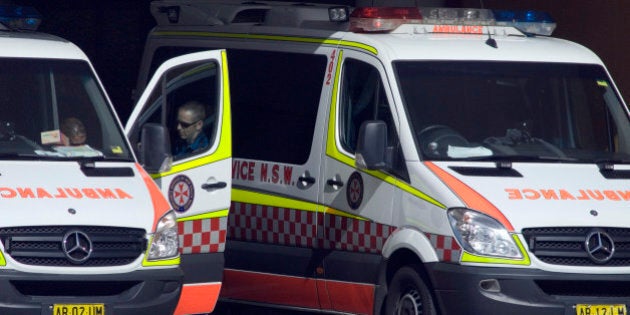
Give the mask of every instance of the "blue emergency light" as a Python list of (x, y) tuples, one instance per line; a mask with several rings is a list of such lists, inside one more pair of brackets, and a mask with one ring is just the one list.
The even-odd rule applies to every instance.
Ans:
[(28, 7), (12, 5), (0, 5), (0, 22), (6, 27), (12, 30), (26, 30), (35, 31), (41, 23), (41, 16), (37, 10), (33, 7)]
[(498, 10), (492, 10), (496, 21), (496, 25), (507, 26), (513, 26), (525, 33), (530, 34), (543, 35), (550, 36), (553, 32), (556, 26), (555, 20), (546, 12), (530, 10), (524, 11)]

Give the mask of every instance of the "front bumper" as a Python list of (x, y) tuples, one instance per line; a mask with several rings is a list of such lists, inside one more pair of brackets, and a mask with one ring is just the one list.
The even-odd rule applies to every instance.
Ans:
[(576, 315), (575, 304), (625, 304), (630, 310), (630, 274), (584, 274), (547, 272), (535, 269), (487, 267), (474, 267), (443, 263), (426, 264), (428, 273), (433, 285), (437, 303), (442, 315), (453, 314), (504, 314), (517, 315), (521, 314), (552, 315)]
[(191, 254), (181, 255), (181, 261), (180, 265), (184, 273), (184, 282), (180, 299), (174, 314), (174, 315), (211, 313), (215, 308), (221, 288), (224, 265), (224, 252), (217, 252), (215, 253)]
[(11, 270), (0, 271), (0, 314), (41, 315), (53, 315), (53, 304), (80, 304), (103, 303), (105, 307), (105, 315), (137, 315), (144, 314), (157, 315), (161, 314), (172, 315), (181, 294), (183, 274), (180, 268), (172, 268), (135, 271), (130, 273), (94, 275), (66, 274), (39, 274), (19, 272)]

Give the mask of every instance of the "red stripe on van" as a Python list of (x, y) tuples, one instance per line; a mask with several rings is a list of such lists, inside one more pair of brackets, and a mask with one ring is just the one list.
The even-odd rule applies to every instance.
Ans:
[(223, 285), (221, 293), (221, 297), (239, 300), (300, 307), (314, 309), (319, 309), (318, 296), (315, 279), (242, 271), (243, 270), (224, 269)]
[(211, 313), (215, 308), (219, 293), (221, 289), (221, 282), (215, 283), (187, 284), (184, 284), (179, 302), (173, 315), (201, 314), (204, 313)]
[(504, 225), (504, 227), (510, 232), (514, 231), (514, 228), (501, 211), (479, 193), (450, 174), (431, 162), (425, 161), (424, 164), (440, 178), (454, 193), (458, 195), (469, 208), (482, 212), (494, 218)]
[[(373, 314), (374, 303), (375, 286), (370, 284), (353, 283), (333, 281), (326, 281), (326, 286), (333, 311), (346, 312), (354, 314)], [(321, 282), (325, 280), (317, 280)]]
[(298, 307), (312, 309), (320, 309), (318, 298), (322, 304), (322, 309), (357, 314), (372, 314), (374, 306), (375, 286), (370, 284), (353, 283), (336, 281), (329, 281), (321, 279), (304, 278), (272, 274), (260, 273), (229, 269), (225, 269), (221, 297), (237, 300)]
[(171, 207), (168, 202), (165, 198), (160, 189), (142, 167), (142, 166), (136, 163), (136, 167), (144, 182), (150, 195), (152, 201), (154, 213), (154, 219), (153, 223), (152, 228), (155, 228), (158, 221), (165, 213), (171, 209)]

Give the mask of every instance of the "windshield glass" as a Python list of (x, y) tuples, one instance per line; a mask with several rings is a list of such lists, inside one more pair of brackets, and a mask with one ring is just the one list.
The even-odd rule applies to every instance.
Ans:
[(113, 114), (87, 63), (82, 61), (42, 59), (0, 58), (0, 134), (0, 158), (35, 158), (68, 159), (89, 157), (112, 158), (126, 160), (132, 159), (122, 133), (116, 122)]
[(421, 156), (428, 160), (442, 160), (465, 159), (475, 160), (574, 161), (579, 162), (630, 161), (630, 127), (626, 110), (621, 104), (603, 68), (596, 65), (508, 62), (439, 62), (401, 61), (394, 64), (404, 102), (414, 130), (417, 146)]

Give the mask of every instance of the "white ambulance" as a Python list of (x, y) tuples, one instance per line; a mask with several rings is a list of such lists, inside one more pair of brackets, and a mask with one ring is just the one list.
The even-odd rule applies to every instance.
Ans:
[[(3, 214), (0, 226), (0, 314), (69, 315), (173, 314), (182, 295), (183, 273), (179, 265), (178, 228), (175, 213), (152, 179), (136, 160), (108, 97), (87, 56), (75, 45), (61, 38), (35, 31), (41, 20), (33, 8), (0, 5), (0, 163), (0, 201)], [(143, 165), (150, 169), (162, 166), (167, 150), (164, 140), (164, 127), (150, 124), (143, 135), (144, 143), (157, 143), (140, 150), (144, 155), (154, 157)]]
[[(233, 159), (231, 206), (228, 221), (221, 300), (336, 313), (380, 314), (627, 314), (630, 299), (630, 123), (628, 110), (601, 60), (591, 51), (575, 43), (549, 36), (556, 24), (544, 13), (425, 7), (352, 7), (282, 2), (164, 0), (152, 2), (151, 11), (158, 24), (148, 35), (138, 85), (141, 90), (162, 60), (185, 53), (225, 47), (230, 68)], [(200, 168), (205, 160), (202, 153), (182, 162), (190, 178), (198, 175), (200, 182), (215, 175)], [(128, 124), (141, 125), (135, 118), (145, 113), (141, 108)], [(167, 110), (161, 121), (176, 123)]]

